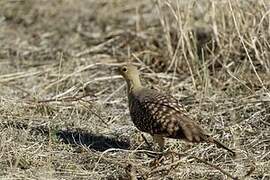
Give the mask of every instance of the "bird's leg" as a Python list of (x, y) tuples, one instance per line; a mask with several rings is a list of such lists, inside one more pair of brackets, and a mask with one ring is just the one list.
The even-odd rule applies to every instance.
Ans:
[(141, 133), (141, 137), (143, 138), (149, 149), (151, 149), (151, 145), (150, 144), (144, 135), (144, 134)]
[(172, 155), (174, 155), (170, 150), (166, 150), (164, 149), (165, 143), (165, 138), (163, 136), (159, 135), (152, 135), (153, 139), (153, 141), (159, 145), (160, 151), (161, 153), (155, 158), (151, 164), (153, 164), (150, 166), (155, 166), (155, 167), (157, 166), (166, 159), (167, 156), (170, 155), (172, 156), (172, 163), (174, 160), (174, 156)]
[(164, 152), (165, 140), (165, 138), (163, 136), (159, 135), (152, 135), (153, 139), (154, 142), (158, 144), (160, 152), (162, 153), (160, 154), (159, 155), (156, 159), (155, 157), (155, 160), (153, 162), (153, 166), (155, 166), (162, 162), (164, 159), (165, 161), (165, 157), (167, 154), (167, 152)]
[(157, 143), (159, 145), (160, 151), (162, 154), (162, 156), (165, 156), (172, 153), (171, 152), (170, 150), (166, 150), (164, 149), (165, 143), (165, 138), (161, 135), (152, 135), (153, 139), (153, 141)]
[(153, 141), (157, 143), (159, 146), (161, 152), (163, 152), (165, 143), (165, 140), (163, 136), (159, 135), (152, 135), (153, 139)]

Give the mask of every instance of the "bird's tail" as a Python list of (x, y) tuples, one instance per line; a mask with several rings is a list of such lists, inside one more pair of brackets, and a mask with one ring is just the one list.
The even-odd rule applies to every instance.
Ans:
[(231, 152), (234, 157), (236, 155), (235, 151), (232, 150), (225, 145), (219, 141), (213, 138), (210, 138), (209, 140), (216, 144), (218, 147), (225, 149), (230, 152)]
[(206, 133), (202, 130), (200, 134), (200, 137), (206, 142), (212, 143), (216, 144), (219, 148), (221, 148), (225, 149), (231, 153), (232, 153), (233, 157), (234, 156), (236, 155), (235, 151), (232, 150), (225, 145), (221, 142), (212, 137), (208, 134)]

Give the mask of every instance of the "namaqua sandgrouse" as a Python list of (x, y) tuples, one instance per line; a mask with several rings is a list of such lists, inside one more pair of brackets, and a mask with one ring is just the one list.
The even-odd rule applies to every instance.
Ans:
[(220, 142), (210, 136), (193, 120), (189, 117), (187, 112), (183, 106), (172, 96), (163, 94), (155, 90), (146, 88), (142, 86), (140, 80), (139, 76), (139, 72), (135, 66), (131, 65), (125, 65), (119, 68), (119, 73), (123, 76), (127, 83), (127, 91), (128, 97), (129, 107), (131, 118), (136, 127), (141, 131), (148, 133), (152, 135), (154, 141), (162, 148), (164, 147), (165, 138), (183, 139), (187, 141), (196, 143), (203, 142), (215, 143), (216, 145), (229, 151), (235, 155), (235, 152), (230, 149)]

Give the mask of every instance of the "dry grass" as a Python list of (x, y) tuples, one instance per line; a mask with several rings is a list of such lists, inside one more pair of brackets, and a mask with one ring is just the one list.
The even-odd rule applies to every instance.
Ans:
[[(87, 1), (66, 0), (52, 1), (10, 1), (0, 1), (0, 175), (1, 179), (127, 179), (131, 176), (140, 179), (224, 179), (229, 177), (216, 169), (191, 157), (198, 157), (224, 170), (234, 176), (250, 179), (270, 179), (270, 172), (270, 33), (270, 4), (267, 0), (249, 1), (218, 0), (188, 1), (113, 0)], [(171, 93), (187, 106), (189, 112), (217, 138), (238, 152), (236, 159), (214, 145), (205, 144), (189, 145), (181, 141), (170, 140), (167, 147), (176, 152), (187, 154), (173, 160), (166, 158), (158, 167), (152, 166), (153, 154), (144, 142), (130, 120), (127, 108), (123, 80), (114, 72), (113, 68), (127, 61), (136, 63), (141, 67), (145, 85)]]

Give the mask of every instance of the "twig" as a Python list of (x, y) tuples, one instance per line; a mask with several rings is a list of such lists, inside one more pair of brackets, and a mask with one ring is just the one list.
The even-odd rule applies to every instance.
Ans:
[[(238, 180), (240, 178), (236, 177), (235, 177), (219, 167), (209, 162), (207, 162), (207, 161), (197, 157), (193, 156), (189, 156), (189, 157), (194, 159), (207, 165), (213, 168), (218, 170), (225, 175), (226, 175), (232, 179), (234, 180)], [(180, 154), (176, 152), (171, 152), (179, 156), (183, 156), (183, 154)]]
[(168, 171), (172, 170), (174, 167), (174, 169), (183, 161), (179, 160), (175, 162), (165, 166), (161, 166), (157, 168), (156, 169), (151, 171), (150, 174), (152, 174), (167, 170)]
[[(97, 119), (100, 119), (106, 126), (110, 126), (109, 125), (100, 115), (95, 112), (90, 108), (84, 104), (79, 101), (80, 104), (86, 108), (97, 117), (99, 118)], [(81, 101), (85, 102), (89, 104), (90, 103), (86, 101), (81, 99)]]
[[(90, 94), (85, 94), (83, 95), (78, 97), (70, 96), (65, 97), (61, 98), (55, 98), (44, 100), (37, 100), (39, 101), (34, 100), (30, 100), (30, 102), (43, 103), (52, 102), (63, 101), (70, 102), (82, 100), (84, 98), (88, 96), (90, 96)], [(94, 99), (89, 99), (91, 100), (87, 100), (90, 101)], [(94, 96), (93, 94), (92, 96)]]

